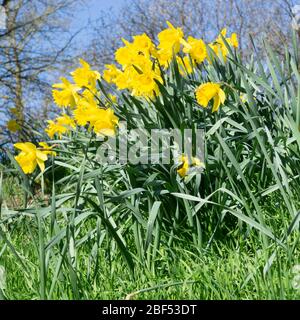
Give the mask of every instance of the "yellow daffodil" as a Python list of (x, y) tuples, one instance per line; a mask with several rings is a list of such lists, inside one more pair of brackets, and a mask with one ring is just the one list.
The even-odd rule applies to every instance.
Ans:
[(182, 40), (182, 43), (184, 47), (183, 50), (184, 53), (190, 54), (191, 58), (197, 62), (198, 63), (202, 63), (205, 59), (207, 57), (206, 46), (203, 40), (199, 39), (196, 39), (190, 36), (189, 36), (187, 40), (187, 41)]
[(106, 68), (103, 72), (103, 79), (108, 83), (112, 83), (115, 79), (120, 73), (121, 72), (115, 65), (111, 64), (109, 65), (105, 65), (105, 69)]
[(74, 108), (78, 100), (78, 92), (81, 88), (81, 87), (75, 84), (70, 83), (67, 79), (62, 77), (61, 79), (62, 83), (54, 84), (53, 87), (62, 90), (53, 90), (52, 92), (54, 100), (57, 105), (63, 107), (67, 107), (69, 106)]
[(56, 118), (53, 122), (53, 120), (48, 120), (48, 125), (45, 131), (50, 138), (52, 139), (56, 133), (61, 139), (62, 135), (70, 131), (70, 129), (75, 127), (75, 125), (74, 121), (71, 117), (66, 114)]
[(91, 129), (93, 129), (96, 134), (108, 136), (113, 136), (115, 133), (115, 128), (118, 123), (118, 118), (114, 114), (113, 110), (111, 108), (103, 109), (98, 106), (97, 102), (94, 97), (94, 96), (87, 93), (82, 97), (78, 103), (77, 107), (74, 111), (74, 118), (78, 125), (82, 126), (89, 125)]
[[(116, 61), (123, 67), (123, 71), (127, 67), (137, 63), (140, 57), (145, 57), (149, 60), (151, 55), (155, 55), (156, 51), (155, 46), (151, 40), (146, 34), (141, 34), (143, 35), (138, 35), (133, 37), (133, 42), (131, 43), (124, 39), (122, 39), (125, 45), (117, 50), (115, 54)], [(109, 70), (115, 74), (116, 72), (115, 68), (111, 68), (109, 65)], [(107, 75), (109, 78), (109, 73)]]
[(162, 50), (172, 51), (176, 54), (180, 51), (180, 47), (181, 41), (184, 36), (183, 32), (181, 28), (175, 28), (168, 20), (167, 22), (168, 28), (162, 31), (158, 34), (158, 38), (159, 42), (158, 48)]
[(152, 68), (145, 68), (142, 72), (142, 73), (137, 72), (137, 70), (132, 70), (131, 81), (130, 83), (132, 91), (132, 95), (137, 96), (149, 97), (153, 97), (155, 92), (157, 95), (159, 92), (159, 88), (155, 80), (162, 82), (159, 71), (155, 70), (152, 70)]
[(82, 95), (79, 101), (78, 102), (77, 106), (73, 113), (74, 114), (74, 118), (78, 125), (83, 126), (84, 126), (88, 123), (90, 118), (92, 114), (96, 113), (98, 109), (98, 106), (97, 101), (94, 94), (93, 93), (86, 90), (85, 90)]
[(126, 40), (122, 39), (125, 44), (126, 45), (118, 49), (115, 53), (115, 58), (117, 62), (121, 65), (122, 65), (124, 71), (125, 68), (133, 63), (137, 55), (138, 57), (138, 52), (134, 46)]
[(238, 48), (239, 45), (238, 38), (236, 33), (232, 33), (231, 37), (226, 39), (230, 45), (231, 45), (235, 48)]
[(158, 34), (158, 41), (159, 39), (158, 49), (159, 49), (156, 54), (156, 57), (162, 67), (167, 68), (169, 64), (173, 57), (173, 54), (177, 54), (180, 50), (180, 46), (183, 39), (183, 32), (181, 28), (175, 28), (168, 20), (167, 22), (168, 28), (162, 31)]
[(80, 87), (89, 87), (94, 88), (96, 85), (96, 81), (101, 79), (100, 78), (100, 74), (98, 71), (92, 70), (90, 66), (85, 60), (81, 59), (79, 61), (82, 66), (81, 68), (77, 68), (75, 71), (71, 72), (71, 74), (76, 85)]
[(157, 58), (159, 62), (159, 63), (162, 67), (167, 68), (169, 65), (170, 61), (171, 61), (173, 56), (173, 52), (170, 50), (159, 50), (157, 53)]
[[(162, 82), (158, 66), (154, 66), (152, 61), (150, 57), (143, 54), (138, 54), (136, 55), (132, 55), (129, 60), (122, 62), (124, 63), (123, 67), (124, 71), (117, 70), (116, 75), (112, 80), (116, 85), (119, 90), (127, 89), (131, 91), (132, 95), (138, 96), (149, 97), (153, 97), (154, 93), (158, 94), (159, 91), (158, 86), (155, 80)], [(121, 63), (120, 59), (118, 63)]]
[[(162, 82), (160, 70), (157, 65), (153, 66), (153, 64), (151, 60), (145, 57), (139, 57), (139, 59), (134, 67), (131, 68), (130, 75), (130, 83), (132, 94), (138, 96), (153, 97), (155, 92), (157, 95), (159, 92), (159, 88), (156, 81)], [(140, 73), (136, 68), (137, 66), (140, 71)]]
[(180, 162), (182, 163), (180, 167), (179, 168), (178, 170), (177, 168), (177, 172), (181, 177), (185, 177), (188, 173), (189, 168), (189, 164), (188, 157), (183, 155), (180, 158)]
[(191, 162), (186, 155), (182, 155), (179, 160), (181, 163), (181, 164), (177, 170), (177, 172), (182, 178), (188, 175), (189, 171), (192, 166), (192, 168), (199, 167), (204, 168), (204, 164), (199, 159), (195, 157), (191, 157)]
[(116, 61), (122, 66), (121, 70), (113, 65), (106, 65), (103, 75), (104, 80), (110, 83), (114, 83), (117, 87), (118, 90), (122, 90), (126, 89), (130, 91), (133, 96), (140, 96), (148, 98), (153, 96), (159, 93), (159, 89), (156, 81), (162, 82), (162, 80), (159, 67), (155, 63), (155, 59), (159, 56), (155, 47), (151, 39), (145, 34), (133, 36), (133, 43), (123, 39), (124, 46), (118, 49), (115, 54)]
[[(223, 57), (224, 61), (226, 61), (228, 53), (228, 50), (225, 44), (223, 43), (216, 42), (214, 43), (209, 44), (209, 47), (214, 51), (215, 55), (219, 57)], [(208, 59), (210, 63), (211, 63), (210, 59)]]
[(132, 44), (133, 48), (138, 54), (142, 53), (147, 56), (154, 55), (155, 55), (156, 51), (155, 46), (150, 38), (144, 33), (145, 34), (134, 36), (133, 37), (134, 40)]
[(29, 174), (33, 172), (38, 165), (42, 173), (45, 169), (45, 164), (44, 164), (48, 157), (47, 155), (54, 155), (52, 151), (49, 151), (50, 148), (47, 144), (47, 150), (44, 150), (44, 149), (46, 145), (42, 143), (40, 144), (42, 148), (38, 148), (33, 144), (29, 142), (24, 142), (26, 143), (17, 143), (13, 146), (21, 151), (16, 157), (15, 155), (15, 159), (22, 169), (25, 174)]
[(106, 109), (102, 109), (91, 105), (89, 106), (81, 107), (77, 108), (74, 112), (74, 116), (78, 124), (84, 126), (89, 124), (96, 134), (101, 135), (107, 136), (111, 136), (115, 135), (115, 130), (118, 123), (118, 118), (114, 114), (113, 110), (110, 108)]
[(114, 136), (115, 134), (116, 127), (118, 124), (118, 119), (114, 114), (114, 113), (113, 109), (109, 108), (107, 109), (98, 109), (97, 113), (92, 116), (90, 120), (90, 123), (93, 128), (94, 132), (98, 135), (109, 136)]
[(159, 42), (157, 54), (156, 54), (160, 64), (161, 65), (165, 68), (168, 67), (169, 64), (173, 56), (173, 54), (177, 54), (180, 50), (181, 43), (183, 39), (184, 34), (181, 28), (175, 28), (171, 23), (167, 21), (168, 28), (162, 31), (158, 34), (158, 38)]
[(55, 121), (51, 120), (48, 120), (48, 125), (45, 131), (50, 138), (51, 139), (53, 139), (54, 135), (57, 134), (58, 134), (59, 138), (61, 138), (63, 133), (64, 134), (67, 130), (68, 129), (64, 126), (58, 125)]
[(219, 36), (217, 38), (214, 43), (209, 44), (209, 47), (214, 51), (217, 56), (223, 56), (225, 62), (228, 54), (228, 49), (223, 39), (224, 37), (227, 43), (227, 44), (235, 48), (239, 47), (238, 46), (238, 42), (237, 35), (234, 33), (229, 37), (226, 38), (227, 30), (225, 27), (221, 32)]
[(99, 109), (97, 105), (91, 104), (85, 103), (87, 104), (82, 104), (75, 109), (74, 112), (74, 118), (76, 121), (78, 125), (83, 126), (87, 125), (91, 118), (93, 114), (96, 114), (98, 109)]
[(13, 133), (14, 133), (21, 129), (20, 125), (19, 125), (15, 119), (12, 119), (8, 121), (6, 125), (8, 130), (12, 132)]
[(39, 146), (42, 147), (38, 149), (41, 149), (42, 152), (48, 155), (55, 156), (57, 155), (55, 151), (52, 151), (53, 146), (49, 146), (46, 142), (39, 142)]
[(100, 91), (88, 89), (86, 89), (81, 93), (77, 103), (77, 106), (81, 104), (84, 100), (90, 101), (92, 100), (96, 101), (96, 99), (100, 99), (101, 93), (100, 95)]
[(214, 100), (212, 112), (218, 111), (220, 104), (224, 104), (226, 96), (224, 92), (221, 88), (219, 84), (215, 83), (208, 82), (201, 85), (196, 89), (196, 98), (198, 103), (205, 108), (207, 107), (210, 100), (212, 99)]
[(130, 87), (129, 83), (130, 77), (130, 73), (128, 69), (123, 72), (122, 70), (119, 74), (118, 74), (114, 80), (115, 85), (116, 85), (118, 90), (120, 90), (129, 89)]

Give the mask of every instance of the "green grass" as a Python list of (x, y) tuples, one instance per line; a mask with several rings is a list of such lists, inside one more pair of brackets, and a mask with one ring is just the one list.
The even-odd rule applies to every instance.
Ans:
[[(145, 266), (137, 265), (133, 279), (123, 260), (117, 256), (111, 261), (102, 254), (98, 257), (99, 261), (97, 267), (89, 260), (90, 256), (86, 246), (78, 250), (78, 274), (78, 293), (77, 298), (74, 294), (67, 266), (63, 266), (54, 290), (50, 297), (47, 289), (46, 297), (53, 299), (123, 299), (129, 294), (144, 289), (150, 289), (148, 291), (135, 294), (132, 299), (300, 299), (300, 292), (292, 287), (293, 276), (292, 267), (300, 262), (299, 250), (292, 253), (281, 252), (267, 275), (263, 276), (263, 269), (268, 256), (260, 247), (255, 248), (249, 239), (249, 245), (239, 247), (227, 241), (218, 247), (215, 245), (206, 251), (190, 247), (188, 243), (183, 243), (182, 247), (169, 248), (161, 248), (155, 262), (155, 270), (150, 270)], [(24, 226), (22, 230), (18, 228), (12, 231), (10, 237), (18, 254), (26, 265), (27, 274), (24, 273), (23, 267), (7, 247), (1, 254), (0, 263), (6, 270), (7, 285), (4, 294), (7, 299), (39, 299), (41, 282), (38, 253), (38, 249), (34, 245), (28, 229)], [(50, 284), (56, 265), (49, 266), (47, 278)], [(298, 240), (294, 239), (294, 245), (297, 246)], [(165, 285), (172, 285), (169, 287), (162, 287)]]
[[(272, 245), (268, 249), (264, 248), (259, 233), (252, 231), (246, 239), (241, 235), (237, 223), (231, 231), (226, 229), (227, 221), (216, 239), (209, 248), (200, 249), (189, 242), (185, 240), (174, 246), (161, 245), (155, 257), (154, 262), (149, 265), (136, 260), (135, 273), (133, 277), (121, 255), (113, 249), (112, 256), (108, 256), (107, 252), (99, 248), (96, 253), (93, 248), (94, 242), (88, 240), (76, 250), (76, 286), (74, 285), (67, 255), (63, 257), (61, 269), (51, 289), (64, 244), (64, 240), (59, 246), (46, 251), (44, 274), (41, 262), (39, 223), (35, 217), (29, 216), (22, 216), (8, 221), (0, 227), (7, 238), (5, 242), (0, 239), (0, 266), (4, 267), (6, 275), (6, 287), (1, 294), (4, 299), (125, 299), (129, 294), (131, 299), (300, 299), (300, 291), (293, 288), (293, 267), (300, 263), (299, 234), (294, 234), (289, 240), (286, 249)], [(4, 183), (4, 205), (9, 198), (14, 204), (21, 197), (22, 193), (14, 179), (7, 179)], [(278, 253), (268, 273), (264, 274), (264, 268), (268, 259), (274, 250)], [(275, 223), (284, 212), (276, 209), (276, 202), (274, 202), (274, 208), (270, 209)], [(44, 242), (48, 241), (47, 237), (50, 233), (49, 218), (43, 226)], [(88, 233), (89, 225), (81, 231), (82, 235)], [(11, 250), (8, 243), (13, 247), (15, 251)], [(44, 288), (40, 287), (44, 280)], [(57, 217), (58, 221), (64, 218)]]

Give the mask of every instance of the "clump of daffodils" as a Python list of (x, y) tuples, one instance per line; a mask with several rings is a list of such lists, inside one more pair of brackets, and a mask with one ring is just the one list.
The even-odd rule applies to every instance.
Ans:
[(115, 130), (118, 123), (118, 119), (114, 114), (113, 108), (107, 107), (99, 106), (99, 95), (97, 89), (97, 81), (100, 81), (101, 76), (99, 72), (91, 69), (90, 65), (82, 59), (80, 59), (81, 67), (72, 72), (71, 73), (74, 83), (70, 82), (65, 78), (61, 78), (62, 83), (54, 84), (53, 96), (54, 100), (58, 106), (68, 108), (70, 113), (73, 113), (73, 118), (66, 114), (63, 115), (53, 120), (48, 121), (48, 126), (45, 130), (49, 137), (53, 138), (56, 133), (60, 138), (61, 136), (77, 126), (84, 126), (88, 125), (97, 135), (111, 136), (115, 134)]
[[(119, 91), (127, 90), (130, 94), (147, 100), (153, 99), (161, 94), (159, 88), (163, 83), (164, 74), (168, 69), (173, 59), (177, 62), (179, 72), (183, 78), (192, 73), (200, 64), (211, 63), (212, 57), (208, 52), (210, 50), (218, 57), (225, 62), (229, 53), (228, 46), (235, 48), (239, 47), (236, 33), (227, 38), (227, 30), (223, 29), (220, 34), (214, 42), (207, 44), (201, 39), (197, 39), (191, 36), (185, 37), (182, 29), (174, 26), (168, 21), (167, 28), (159, 33), (157, 37), (157, 43), (155, 43), (145, 34), (133, 36), (132, 41), (122, 40), (124, 45), (115, 52), (116, 64), (106, 65), (102, 75), (91, 67), (85, 60), (79, 59), (80, 67), (70, 73), (69, 79), (61, 76), (61, 82), (54, 84), (52, 93), (54, 101), (63, 111), (56, 119), (48, 120), (45, 132), (50, 139), (60, 139), (81, 127), (99, 136), (112, 136), (116, 134), (119, 121), (113, 110), (113, 104), (117, 102), (117, 97), (109, 94), (109, 101), (103, 101), (99, 93), (98, 83), (103, 81), (114, 86)], [(50, 155), (55, 157), (56, 153), (45, 143), (40, 143), (38, 147), (29, 142), (15, 144), (15, 147), (22, 151), (15, 158), (25, 173), (30, 174), (38, 166), (43, 173), (45, 167), (45, 163)], [(213, 101), (212, 112), (217, 112), (221, 104), (224, 104), (226, 97), (225, 93), (221, 87), (221, 83), (207, 82), (199, 85), (195, 90), (196, 103), (205, 108)], [(199, 159), (193, 157), (190, 161), (184, 154), (181, 158), (181, 166), (176, 170), (180, 177), (185, 177), (193, 167), (203, 166)], [(12, 120), (8, 124), (9, 130), (14, 131), (19, 129), (18, 124)]]
[[(191, 73), (196, 66), (206, 61), (211, 62), (208, 56), (207, 47), (204, 41), (190, 36), (185, 41), (182, 29), (174, 27), (170, 22), (167, 22), (168, 28), (162, 31), (158, 35), (158, 45), (156, 46), (150, 38), (145, 34), (134, 36), (132, 42), (123, 39), (124, 46), (118, 49), (115, 54), (115, 58), (118, 65), (112, 64), (106, 65), (103, 74), (103, 78), (106, 82), (114, 84), (118, 90), (129, 90), (132, 95), (151, 98), (159, 93), (158, 82), (162, 83), (162, 70), (166, 70), (169, 66), (175, 54), (181, 76)], [(225, 60), (229, 53), (225, 42), (234, 48), (238, 47), (237, 35), (234, 32), (230, 37), (226, 37), (227, 30), (223, 29), (215, 41), (208, 45), (214, 52), (216, 56), (221, 57)], [(221, 98), (221, 103), (225, 102)], [(197, 99), (200, 105), (202, 103)], [(202, 106), (206, 107), (207, 104)]]

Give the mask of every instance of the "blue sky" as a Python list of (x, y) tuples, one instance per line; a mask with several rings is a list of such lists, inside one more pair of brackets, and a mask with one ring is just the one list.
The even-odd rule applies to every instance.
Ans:
[(88, 1), (87, 2), (87, 8), (89, 16), (93, 19), (93, 18), (97, 18), (97, 15), (100, 10), (108, 10), (111, 8), (118, 10), (126, 1), (124, 0), (90, 0)]
[[(71, 30), (74, 32), (86, 26), (89, 21), (95, 21), (99, 16), (101, 11), (107, 11), (112, 10), (116, 12), (128, 1), (124, 0), (85, 0), (84, 5), (80, 7), (80, 9), (73, 13), (71, 24)], [(83, 45), (87, 44), (89, 39), (89, 35), (88, 35), (82, 30), (77, 37)]]
[(99, 16), (100, 11), (105, 10), (103, 11), (112, 9), (116, 11), (118, 10), (125, 4), (126, 0), (86, 0), (83, 6), (74, 15), (75, 20), (77, 24), (82, 24), (86, 23), (89, 19), (94, 20), (98, 18)]

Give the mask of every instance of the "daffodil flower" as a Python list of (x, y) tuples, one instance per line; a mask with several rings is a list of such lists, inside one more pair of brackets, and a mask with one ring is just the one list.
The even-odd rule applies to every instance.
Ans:
[(198, 63), (202, 63), (205, 59), (207, 57), (206, 46), (203, 40), (201, 39), (196, 39), (190, 36), (189, 36), (187, 40), (188, 41), (186, 41), (182, 39), (181, 43), (183, 44), (183, 52), (190, 55), (192, 59)]
[(100, 74), (98, 71), (92, 70), (90, 66), (85, 60), (81, 59), (80, 60), (79, 59), (80, 63), (82, 66), (81, 68), (78, 68), (72, 72), (71, 73), (71, 74), (76, 85), (80, 87), (87, 87), (93, 89), (94, 89), (96, 85), (96, 81), (100, 79)]
[(53, 97), (54, 100), (57, 105), (62, 107), (66, 107), (70, 106), (71, 107), (75, 107), (78, 100), (78, 92), (81, 88), (81, 87), (75, 84), (70, 83), (66, 78), (62, 77), (61, 78), (62, 83), (53, 84), (53, 88), (62, 89), (60, 90), (54, 90), (52, 91)]
[(224, 103), (226, 98), (226, 96), (223, 90), (221, 89), (220, 84), (209, 82), (208, 82), (199, 86), (196, 90), (196, 97), (197, 101), (202, 107), (206, 108), (208, 105), (209, 101), (213, 99), (214, 100), (212, 112), (214, 112), (218, 111), (220, 105)]
[(58, 117), (54, 120), (48, 120), (48, 125), (45, 131), (47, 134), (51, 139), (53, 138), (55, 134), (59, 134), (58, 135), (60, 139), (62, 136), (62, 134), (64, 134), (70, 131), (71, 128), (75, 128), (75, 123), (73, 119), (69, 116), (66, 114), (61, 115), (63, 116)]
[(188, 156), (182, 154), (179, 160), (181, 163), (181, 164), (177, 170), (177, 173), (183, 178), (188, 175), (190, 168), (199, 167), (204, 168), (204, 164), (199, 159), (195, 157), (191, 157), (191, 161), (190, 162)]
[(17, 143), (13, 145), (18, 149), (22, 151), (15, 157), (15, 159), (22, 169), (25, 174), (29, 174), (33, 172), (38, 165), (42, 173), (45, 169), (45, 161), (47, 161), (49, 155), (56, 155), (46, 143), (40, 143), (41, 148), (38, 148), (33, 144), (29, 142), (23, 143)]

